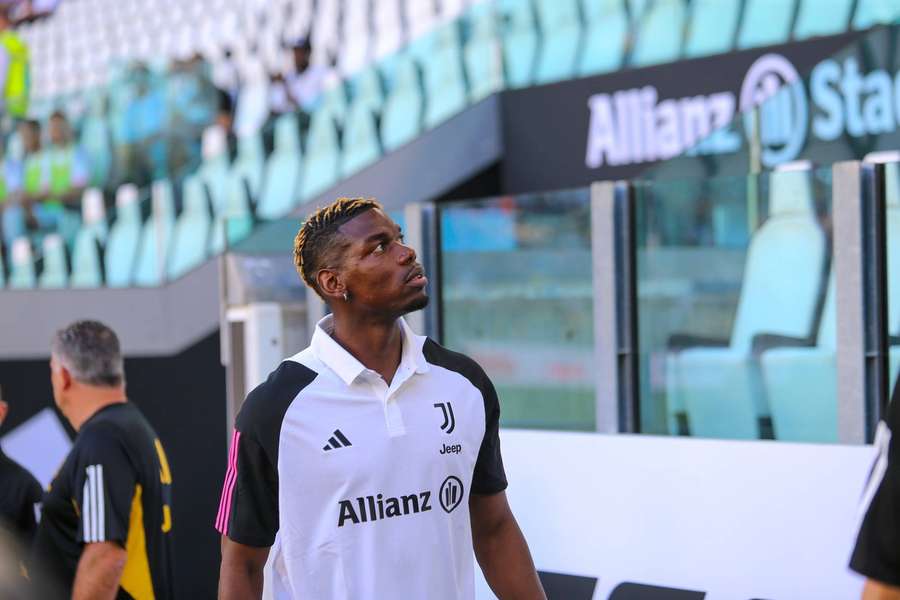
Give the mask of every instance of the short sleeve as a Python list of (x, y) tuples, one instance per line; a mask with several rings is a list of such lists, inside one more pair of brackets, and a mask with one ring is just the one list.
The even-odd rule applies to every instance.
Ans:
[(137, 473), (120, 441), (111, 433), (98, 428), (91, 431), (79, 451), (73, 491), (79, 516), (77, 540), (83, 543), (114, 541), (123, 545), (127, 539), (131, 508), (137, 491)]
[(485, 408), (485, 432), (479, 452), (474, 470), (472, 485), (472, 492), (478, 494), (493, 494), (505, 490), (507, 486), (507, 481), (502, 459), (499, 437), (499, 427), (500, 409), (496, 390), (487, 376), (482, 373), (483, 379), (478, 386), (484, 398)]
[(277, 484), (277, 474), (262, 446), (252, 435), (245, 435), (236, 429), (233, 434), (227, 469), (215, 527), (220, 533), (241, 544), (259, 547), (272, 546), (278, 527)]

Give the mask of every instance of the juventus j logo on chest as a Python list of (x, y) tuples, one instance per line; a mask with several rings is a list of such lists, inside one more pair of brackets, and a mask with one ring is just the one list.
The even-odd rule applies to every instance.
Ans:
[(445, 403), (436, 403), (432, 406), (441, 410), (443, 418), (443, 422), (440, 427), (446, 434), (451, 434), (455, 428), (455, 418), (451, 402), (447, 402)]

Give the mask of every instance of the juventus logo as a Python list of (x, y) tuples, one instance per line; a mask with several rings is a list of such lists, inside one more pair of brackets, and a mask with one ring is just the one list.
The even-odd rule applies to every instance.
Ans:
[(455, 428), (455, 418), (450, 401), (445, 403), (436, 403), (432, 406), (441, 409), (444, 421), (440, 427), (446, 434), (451, 434)]

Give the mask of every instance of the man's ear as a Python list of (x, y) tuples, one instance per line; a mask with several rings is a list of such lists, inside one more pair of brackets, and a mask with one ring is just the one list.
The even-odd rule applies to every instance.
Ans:
[(8, 406), (6, 402), (0, 399), (0, 424), (2, 424), (6, 417), (8, 413)]
[(323, 296), (330, 301), (337, 301), (342, 299), (344, 294), (347, 290), (336, 270), (323, 268), (318, 271), (316, 275), (316, 281)]
[(64, 366), (60, 365), (59, 369), (60, 373), (60, 377), (62, 385), (62, 390), (67, 390), (71, 388), (74, 382), (74, 378), (72, 376), (69, 370)]

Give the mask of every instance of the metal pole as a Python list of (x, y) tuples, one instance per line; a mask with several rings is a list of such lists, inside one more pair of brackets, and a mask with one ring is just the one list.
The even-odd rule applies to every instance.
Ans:
[(404, 231), (406, 243), (416, 250), (419, 260), (422, 264), (429, 280), (428, 291), (430, 300), (426, 309), (406, 315), (407, 321), (414, 331), (428, 336), (437, 341), (442, 339), (441, 280), (439, 214), (437, 206), (433, 203), (409, 203), (404, 208), (405, 226)]

